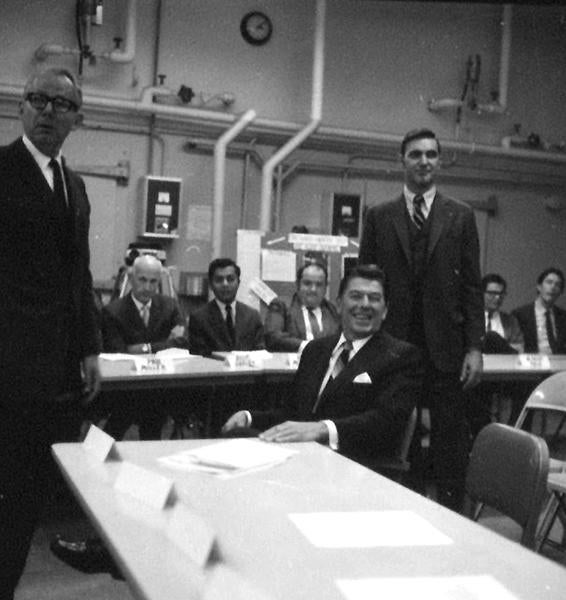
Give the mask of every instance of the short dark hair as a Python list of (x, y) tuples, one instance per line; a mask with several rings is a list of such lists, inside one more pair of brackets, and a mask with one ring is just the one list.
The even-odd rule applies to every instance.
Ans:
[(235, 261), (229, 258), (217, 258), (212, 261), (209, 265), (208, 272), (208, 280), (212, 281), (214, 275), (216, 270), (221, 269), (228, 267), (234, 267), (237, 275), (238, 279), (240, 279), (241, 270), (239, 266), (235, 262)]
[(503, 286), (503, 291), (506, 292), (507, 288), (507, 283), (505, 279), (501, 275), (494, 273), (490, 273), (485, 275), (482, 279), (482, 290), (485, 292), (489, 283), (495, 283)]
[(296, 277), (297, 285), (301, 281), (304, 270), (309, 267), (314, 267), (318, 268), (323, 271), (325, 277), (325, 281), (328, 282), (328, 272), (327, 267), (323, 264), (319, 262), (311, 262), (305, 264), (298, 269)]
[(353, 279), (357, 277), (377, 281), (381, 283), (383, 290), (385, 302), (387, 301), (388, 295), (388, 288), (387, 279), (385, 273), (381, 268), (374, 264), (363, 264), (354, 266), (345, 274), (340, 283), (338, 293), (338, 297), (341, 298), (349, 283)]
[(76, 76), (69, 70), (63, 67), (49, 67), (49, 68), (39, 71), (34, 72), (27, 80), (24, 86), (24, 90), (23, 94), (25, 98), (33, 84), (37, 79), (46, 75), (51, 74), (57, 77), (65, 77), (71, 82), (77, 94), (79, 101), (79, 109), (82, 104), (83, 96), (81, 86)]
[(564, 286), (565, 280), (563, 271), (558, 268), (554, 267), (549, 267), (540, 273), (537, 279), (537, 285), (541, 285), (545, 278), (550, 274), (554, 274), (558, 276), (561, 281), (561, 292), (565, 291), (564, 290)]
[(420, 128), (409, 131), (404, 137), (402, 141), (400, 150), (401, 156), (404, 156), (407, 145), (411, 142), (415, 140), (422, 139), (434, 139), (436, 142), (439, 154), (441, 153), (441, 147), (438, 139), (433, 131), (429, 129), (425, 128)]

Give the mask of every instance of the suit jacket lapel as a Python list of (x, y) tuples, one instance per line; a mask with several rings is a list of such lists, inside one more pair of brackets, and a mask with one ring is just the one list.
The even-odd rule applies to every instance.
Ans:
[(16, 157), (16, 164), (20, 174), (21, 180), (30, 184), (34, 189), (39, 197), (51, 196), (52, 191), (40, 168), (30, 153), (25, 146), (21, 138), (14, 142), (14, 146)]
[(412, 264), (412, 258), (410, 246), (409, 230), (407, 220), (407, 210), (404, 195), (402, 194), (399, 198), (396, 203), (393, 204), (393, 210), (392, 219), (395, 230), (408, 263)]
[(432, 206), (431, 212), (429, 216), (430, 220), (429, 240), (427, 254), (427, 260), (430, 258), (445, 228), (447, 228), (452, 218), (453, 214), (447, 206), (441, 194), (437, 193), (435, 196)]

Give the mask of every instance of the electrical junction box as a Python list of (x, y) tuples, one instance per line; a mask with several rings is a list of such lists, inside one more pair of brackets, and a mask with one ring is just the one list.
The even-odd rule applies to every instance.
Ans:
[(182, 179), (156, 176), (144, 176), (143, 181), (143, 237), (164, 238), (174, 239), (179, 237), (178, 233), (179, 223), (179, 215), (182, 187)]

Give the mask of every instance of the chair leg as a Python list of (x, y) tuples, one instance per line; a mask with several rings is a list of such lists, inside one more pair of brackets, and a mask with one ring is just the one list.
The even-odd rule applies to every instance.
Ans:
[(542, 547), (547, 541), (548, 536), (554, 523), (562, 501), (558, 499), (555, 494), (551, 494), (549, 497), (543, 510), (538, 530), (535, 536), (535, 540), (534, 551), (539, 554)]

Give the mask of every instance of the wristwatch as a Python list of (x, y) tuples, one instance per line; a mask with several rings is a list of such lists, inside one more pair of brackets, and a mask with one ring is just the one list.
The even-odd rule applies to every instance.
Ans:
[(150, 344), (146, 343), (145, 342), (142, 346), (142, 353), (148, 354), (151, 352), (151, 348)]

